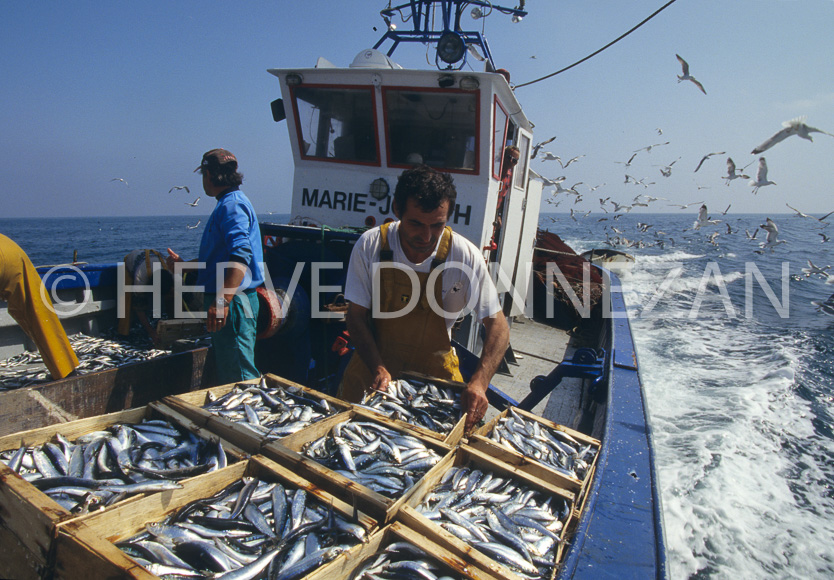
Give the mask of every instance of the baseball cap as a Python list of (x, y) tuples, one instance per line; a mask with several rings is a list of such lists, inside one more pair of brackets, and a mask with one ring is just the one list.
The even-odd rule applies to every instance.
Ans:
[(200, 171), (203, 169), (214, 167), (215, 168), (226, 165), (233, 165), (229, 168), (233, 171), (237, 169), (237, 160), (235, 156), (227, 150), (218, 148), (209, 151), (204, 154), (200, 165), (195, 170), (195, 172)]

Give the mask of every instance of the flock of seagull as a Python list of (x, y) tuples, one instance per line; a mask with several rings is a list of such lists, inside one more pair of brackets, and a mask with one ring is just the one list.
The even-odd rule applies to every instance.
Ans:
[[(813, 142), (812, 132), (833, 136), (833, 134), (808, 125), (805, 117), (799, 117), (783, 123), (781, 129), (752, 150), (752, 155), (759, 155), (793, 135)], [(757, 194), (761, 188), (777, 184), (768, 178), (768, 168), (765, 156), (759, 156), (756, 176), (752, 178), (744, 172), (756, 159), (746, 166), (739, 169), (729, 155), (726, 159), (726, 174), (721, 177), (728, 187), (736, 179), (747, 180), (753, 194)], [(545, 188), (553, 187), (552, 196), (544, 200), (557, 207), (571, 195), (575, 204), (604, 184), (580, 191), (579, 186), (586, 186), (581, 180), (568, 187), (564, 184), (567, 177), (550, 178), (531, 170), (543, 183)], [(599, 198), (600, 209), (607, 214), (612, 207), (612, 216), (604, 217), (597, 221), (615, 220), (636, 207), (645, 207), (654, 202), (669, 199), (641, 194), (626, 203), (614, 201), (609, 197)], [(531, 159), (538, 159), (542, 162), (557, 161), (563, 170), (585, 156), (580, 155), (563, 162), (561, 157), (542, 148), (556, 140), (554, 136), (533, 145)], [(754, 239), (760, 228), (767, 233), (758, 253), (768, 250), (773, 251), (775, 247), (786, 242), (778, 238), (779, 232), (777, 225), (770, 217), (755, 230), (753, 234), (747, 233), (748, 239)], [(700, 204), (698, 216), (690, 230), (696, 231), (706, 226), (718, 225), (722, 220), (710, 218), (708, 208), (702, 200), (685, 204), (666, 204), (683, 210)], [(689, 65), (685, 59), (676, 54), (682, 73), (677, 76), (678, 82), (689, 81), (706, 95), (704, 85), (691, 75)], [(653, 149), (669, 145), (671, 141), (663, 141), (642, 147), (631, 152), (627, 161), (615, 161), (629, 168), (641, 152), (650, 153)], [(627, 240), (617, 228), (611, 228), (620, 235), (613, 237), (606, 233), (608, 245), (631, 247), (639, 246), (644, 242)], [(640, 185), (646, 188), (657, 183), (646, 178), (639, 179), (627, 173), (623, 184)], [(712, 157), (726, 155), (726, 151), (715, 151), (703, 155), (693, 170), (696, 174)], [(659, 168), (663, 178), (671, 176), (674, 164), (680, 161), (680, 157)], [(824, 225), (829, 225), (824, 220), (832, 214), (817, 219), (788, 205), (799, 217), (816, 219)], [(570, 218), (576, 221), (578, 217), (588, 217), (592, 211), (580, 212), (570, 209)], [(717, 245), (718, 232), (714, 232), (707, 237), (710, 243)], [(733, 233), (732, 227), (727, 223), (727, 234)], [(821, 233), (823, 244), (830, 238)], [(658, 244), (667, 243), (662, 239), (656, 239)], [(642, 224), (644, 233), (650, 226)], [(657, 129), (657, 135), (663, 135), (662, 129)], [(729, 204), (723, 215), (729, 210)]]
[[(169, 194), (175, 191), (183, 190), (187, 193), (190, 193), (190, 188), (185, 185), (178, 185), (170, 188), (168, 192)], [(123, 183), (127, 187), (129, 187), (128, 181), (126, 179), (117, 177), (111, 179), (110, 182), (114, 182), (117, 181)], [(194, 201), (190, 202), (183, 202), (187, 205), (193, 207), (197, 207), (201, 198), (197, 197)], [(185, 225), (186, 229), (195, 229), (201, 224), (201, 220), (197, 220), (199, 221), (194, 225)]]
[[(762, 154), (792, 136), (813, 142), (813, 132), (834, 137), (832, 133), (808, 125), (804, 116), (783, 122), (781, 129), (752, 149), (751, 154), (757, 156), (749, 164), (739, 168), (730, 156), (726, 156), (726, 174), (721, 176), (727, 186), (739, 179), (747, 182), (753, 195), (758, 194), (760, 189), (777, 183), (768, 177), (767, 160)], [(612, 247), (640, 248), (655, 245), (662, 249), (665, 244), (675, 245), (674, 238), (656, 228), (650, 231), (654, 238), (645, 243), (638, 234), (635, 240), (627, 239), (625, 231), (614, 226), (613, 222), (637, 207), (645, 207), (660, 200), (671, 201), (665, 198), (649, 196), (643, 193), (626, 202), (612, 200), (610, 196), (599, 198), (599, 207), (606, 215), (597, 221), (610, 221), (605, 227), (606, 243)], [(711, 227), (706, 239), (711, 245), (718, 246), (718, 237), (738, 232), (730, 222), (724, 222), (726, 233), (720, 231), (723, 220), (712, 218), (704, 200), (682, 204), (668, 203), (667, 206), (685, 210), (693, 206), (699, 207), (698, 215), (691, 227), (682, 231), (692, 232)], [(544, 183), (545, 188), (555, 188), (550, 197), (544, 200), (555, 207), (572, 197), (574, 205), (599, 187), (580, 189), (585, 183), (578, 181), (567, 188), (565, 175), (552, 179), (533, 171)], [(779, 228), (772, 218), (768, 217), (751, 232), (745, 229), (746, 238), (758, 242), (756, 253), (772, 252), (787, 241), (779, 238)], [(557, 155), (542, 148), (556, 140), (555, 136), (533, 146), (531, 159), (539, 159), (541, 164), (556, 160), (563, 170), (582, 159), (583, 155), (573, 157), (566, 163)], [(678, 83), (689, 81), (703, 94), (708, 94), (702, 83), (692, 76), (689, 65), (684, 58), (676, 54), (682, 72), (677, 77)], [(649, 153), (654, 149), (670, 145), (670, 141), (659, 141), (632, 151), (627, 160), (615, 162), (629, 169), (643, 152)], [(834, 275), (828, 273), (830, 266), (817, 267), (809, 259), (808, 267), (801, 270), (806, 277), (822, 275), (827, 283), (834, 284)], [(711, 158), (728, 155), (726, 151), (713, 151), (702, 156), (694, 168), (695, 174), (708, 164)], [(640, 185), (646, 188), (657, 183), (647, 178), (639, 179), (625, 172), (624, 184)], [(826, 220), (834, 211), (818, 219), (786, 204), (800, 218), (815, 220), (823, 227), (830, 225)], [(680, 157), (660, 167), (661, 176), (665, 179), (680, 168), (674, 165), (680, 161)], [(834, 294), (828, 301), (817, 305), (822, 311), (834, 315)], [(570, 219), (590, 217), (591, 211), (581, 212), (570, 208)], [(637, 223), (637, 231), (645, 235), (654, 226), (644, 223)], [(752, 177), (745, 170), (757, 161), (756, 173)], [(823, 244), (830, 240), (829, 235), (819, 232)], [(663, 135), (663, 130), (657, 129), (657, 135)], [(766, 234), (757, 239), (760, 230)], [(725, 216), (731, 205), (721, 213)], [(828, 309), (822, 308), (823, 303)]]

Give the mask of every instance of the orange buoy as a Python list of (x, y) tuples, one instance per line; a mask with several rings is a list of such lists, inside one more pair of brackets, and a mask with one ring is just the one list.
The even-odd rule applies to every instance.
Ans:
[(257, 288), (256, 292), (258, 297), (259, 307), (256, 339), (263, 339), (273, 337), (282, 325), (284, 319), (281, 301), (276, 292), (262, 286)]

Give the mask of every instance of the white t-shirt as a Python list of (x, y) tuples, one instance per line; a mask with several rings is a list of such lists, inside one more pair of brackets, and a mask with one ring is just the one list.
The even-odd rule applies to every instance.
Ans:
[[(440, 275), (442, 282), (442, 305), (449, 333), (457, 318), (472, 311), (478, 321), (494, 315), (501, 310), (496, 289), (489, 275), (485, 260), (475, 245), (453, 231), (451, 247), (444, 265), (440, 265), (437, 269), (445, 268)], [(379, 265), (379, 257), (382, 244), (380, 229), (376, 227), (363, 233), (353, 248), (346, 278), (345, 299), (367, 309), (371, 309), (373, 292), (372, 285), (374, 267)], [(399, 220), (390, 224), (388, 231), (389, 245), (393, 253), (393, 261), (417, 272), (430, 272), (432, 263), (437, 251), (437, 246), (429, 258), (418, 264), (410, 262), (401, 248), (398, 232)]]

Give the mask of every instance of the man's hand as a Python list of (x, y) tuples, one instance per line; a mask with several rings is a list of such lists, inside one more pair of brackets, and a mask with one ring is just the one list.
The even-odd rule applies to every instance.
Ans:
[(166, 264), (168, 267), (169, 271), (174, 271), (174, 262), (182, 262), (183, 260), (180, 255), (175, 252), (170, 248), (167, 248), (168, 255), (166, 258)]
[(461, 394), (461, 410), (467, 414), (464, 430), (467, 434), (471, 432), (477, 424), (484, 416), (488, 408), (488, 401), (486, 395), (486, 386), (482, 386), (474, 381), (468, 384), (466, 388)]
[(217, 332), (225, 326), (229, 311), (228, 305), (224, 304), (222, 308), (218, 308), (218, 302), (216, 301), (210, 305), (207, 311), (207, 315), (206, 324), (207, 328), (210, 333)]
[(389, 383), (393, 380), (387, 369), (383, 365), (377, 368), (371, 387), (371, 390), (387, 392)]

